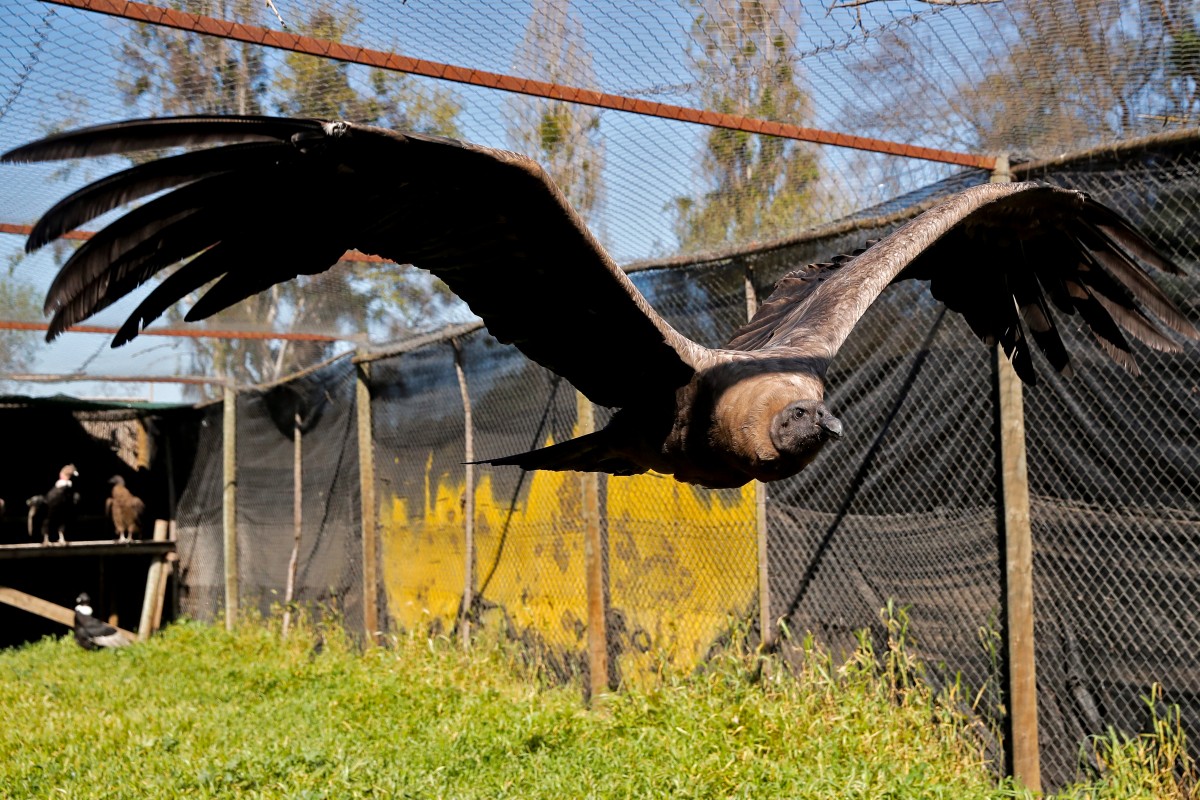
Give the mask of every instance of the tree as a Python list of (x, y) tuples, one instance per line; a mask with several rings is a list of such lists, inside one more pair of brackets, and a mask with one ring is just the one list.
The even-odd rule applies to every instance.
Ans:
[[(288, 115), (328, 117), (444, 135), (457, 135), (458, 106), (449, 93), (436, 88), (424, 88), (410, 77), (377, 70), (354, 73), (346, 63), (288, 52), (273, 71), (259, 48), (214, 37), (201, 37), (149, 25), (140, 27), (135, 42), (125, 46), (120, 56), (126, 75), (121, 85), (128, 102), (162, 113), (264, 113), (269, 109)], [(365, 332), (371, 325), (394, 336), (436, 314), (450, 300), (448, 289), (425, 273), (388, 264), (347, 262), (322, 273), (279, 284), (215, 316), (214, 323), (223, 327)], [(272, 381), (331, 354), (329, 343), (196, 339), (193, 346), (194, 367), (201, 372), (213, 371), (246, 384)], [(359, 18), (352, 8), (336, 11), (319, 4), (300, 28), (299, 33), (337, 41), (353, 35)], [(188, 10), (257, 25), (262, 5), (258, 0), (206, 0), (199, 9), (189, 2)], [(182, 314), (176, 309), (169, 312), (176, 320)]]
[[(509, 139), (511, 147), (536, 159), (548, 172), (573, 206), (586, 219), (592, 219), (601, 202), (604, 150), (600, 132), (600, 113), (596, 109), (560, 101), (515, 96), (508, 101), (510, 109)], [(551, 82), (575, 86), (595, 85), (591, 55), (585, 46), (583, 26), (571, 12), (569, 0), (534, 0), (522, 43), (518, 52), (522, 62), (536, 70), (539, 78)]]
[(876, 39), (876, 46), (854, 69), (863, 83), (880, 89), (876, 100), (869, 108), (857, 101), (846, 106), (844, 116), (855, 130), (887, 138), (979, 152), (1006, 152), (1019, 159), (1045, 157), (1159, 130), (1166, 121), (1188, 121), (1198, 112), (1196, 0), (1073, 0), (1063, 3), (1011, 0), (1001, 8), (961, 10), (957, 14), (996, 14), (997, 24), (1011, 19), (1004, 40), (976, 73), (964, 73), (957, 82), (948, 82), (944, 71), (923, 68), (934, 59), (917, 26), (897, 26)]
[[(676, 232), (683, 251), (701, 250), (727, 243), (780, 236), (810, 224), (818, 171), (817, 158), (806, 146), (791, 140), (714, 127), (707, 134), (700, 165), (710, 189), (699, 198), (685, 197), (675, 199)], [(695, 46), (691, 54), (692, 69), (701, 88), (702, 107), (723, 113), (801, 124), (809, 117), (809, 104), (799, 76), (794, 67), (791, 47), (798, 10), (792, 0), (693, 0), (698, 10), (692, 29)]]
[[(8, 320), (36, 320), (41, 318), (41, 306), (35, 290), (31, 285), (16, 280), (13, 272), (24, 256), (18, 250), (9, 261), (7, 278), (0, 281), (0, 318)], [(16, 373), (28, 371), (40, 346), (41, 335), (34, 331), (2, 330), (0, 334), (0, 372)]]

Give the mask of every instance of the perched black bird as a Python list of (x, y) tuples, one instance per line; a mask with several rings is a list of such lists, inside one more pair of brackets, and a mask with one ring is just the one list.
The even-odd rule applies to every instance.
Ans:
[(130, 640), (117, 628), (93, 616), (88, 594), (82, 592), (76, 599), (73, 628), (74, 638), (78, 644), (88, 650), (121, 647), (131, 644)]
[(753, 319), (721, 349), (707, 349), (681, 335), (655, 312), (594, 238), (544, 171), (524, 156), (443, 138), (314, 119), (203, 116), (131, 121), (60, 133), (10, 151), (2, 162), (42, 161), (225, 142), (225, 146), (144, 162), (76, 191), (51, 208), (33, 228), (26, 249), (33, 250), (120, 205), (172, 188), (105, 227), (69, 257), (48, 291), (49, 339), (121, 298), (164, 268), (196, 254), (148, 293), (116, 336), (114, 346), (126, 342), (178, 300), (212, 283), (185, 318), (198, 321), (281, 281), (326, 270), (351, 248), (430, 270), (466, 301), (495, 337), (566, 378), (598, 405), (620, 408), (603, 430), (537, 451), (488, 461), (531, 469), (593, 470), (625, 475), (655, 470), (695, 484), (722, 488), (789, 477), (807, 465), (827, 441), (842, 436), (842, 426), (824, 402), (826, 369), (861, 316), (890, 282), (907, 279), (930, 280), (933, 295), (964, 317), (978, 337), (1000, 344), (1023, 379), (1034, 379), (1030, 335), (1054, 369), (1067, 373), (1072, 365), (1052, 311), (1079, 317), (1107, 354), (1131, 372), (1137, 370), (1126, 335), (1158, 350), (1178, 351), (1175, 336), (1200, 337), (1142, 267), (1180, 273), (1118, 214), (1078, 192), (1027, 183), (981, 185), (949, 197), (864, 251), (784, 276)]
[(28, 512), (27, 527), (30, 538), (34, 537), (35, 531), (40, 530), (44, 545), (50, 544), (50, 535), (57, 532), (57, 544), (65, 544), (65, 532), (75, 520), (76, 508), (79, 502), (79, 494), (73, 489), (73, 479), (79, 475), (73, 464), (68, 464), (61, 469), (54, 487), (44, 495), (35, 495), (27, 500)]
[(126, 487), (124, 477), (115, 474), (108, 482), (112, 485), (111, 496), (105, 501), (105, 513), (110, 519), (118, 536), (117, 541), (122, 543), (141, 537), (141, 518), (146, 505)]

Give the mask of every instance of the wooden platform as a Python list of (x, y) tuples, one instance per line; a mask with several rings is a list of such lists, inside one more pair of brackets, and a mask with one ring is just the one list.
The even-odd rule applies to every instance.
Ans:
[[(66, 608), (18, 590), (8, 587), (0, 586), (0, 602), (33, 613), (72, 628), (74, 624), (74, 610)], [(117, 629), (131, 641), (139, 640), (139, 634), (122, 628)]]
[(142, 556), (163, 556), (176, 550), (176, 541), (155, 541), (149, 540), (126, 543), (119, 543), (114, 540), (94, 540), (92, 541), (70, 541), (62, 545), (56, 544), (27, 543), (0, 545), (0, 561), (11, 559), (133, 555)]

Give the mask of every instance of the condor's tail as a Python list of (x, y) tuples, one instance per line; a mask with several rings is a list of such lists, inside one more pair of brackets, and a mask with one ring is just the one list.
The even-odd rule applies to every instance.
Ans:
[(472, 462), (478, 464), (487, 464), (495, 466), (518, 466), (527, 471), (538, 470), (602, 472), (614, 475), (635, 475), (648, 471), (612, 449), (611, 442), (612, 436), (608, 431), (602, 430), (543, 448), (501, 458)]

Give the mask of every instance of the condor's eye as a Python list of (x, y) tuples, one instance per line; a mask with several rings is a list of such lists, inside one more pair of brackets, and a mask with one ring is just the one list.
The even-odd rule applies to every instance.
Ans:
[(793, 408), (793, 416), (795, 419), (799, 419), (803, 417), (805, 413), (804, 409), (800, 407)]

